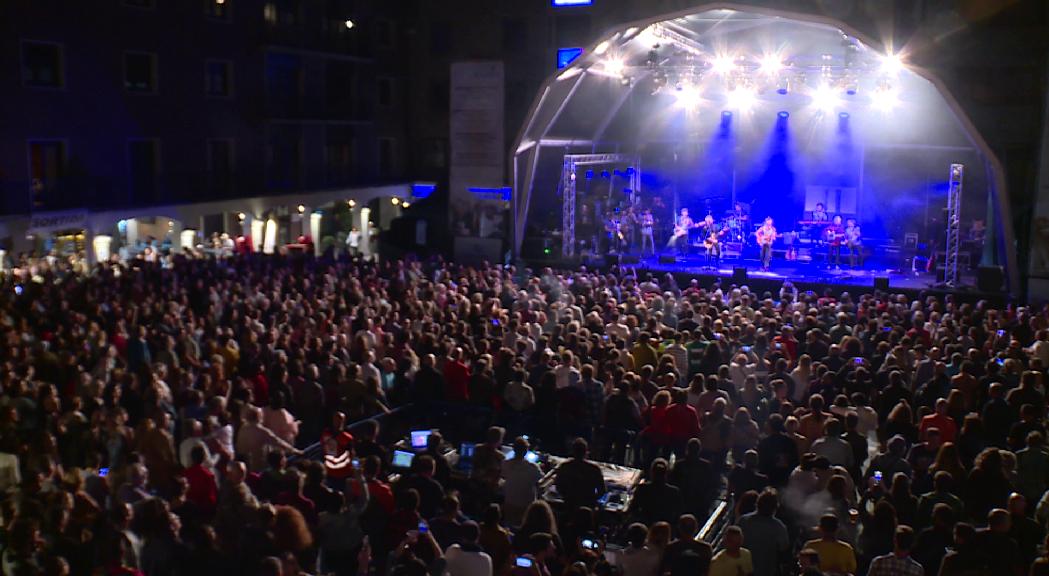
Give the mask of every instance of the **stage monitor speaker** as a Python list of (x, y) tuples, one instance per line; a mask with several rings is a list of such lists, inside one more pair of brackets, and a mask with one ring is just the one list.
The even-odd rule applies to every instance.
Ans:
[(605, 266), (612, 267), (616, 266), (620, 264), (620, 256), (617, 254), (606, 254), (605, 257)]
[(635, 265), (639, 263), (639, 256), (632, 254), (625, 254), (621, 256), (619, 261), (623, 265)]
[(880, 291), (885, 292), (889, 290), (889, 277), (875, 277), (873, 283), (874, 289)]
[(748, 280), (748, 275), (746, 267), (733, 267), (733, 273), (732, 280), (733, 284), (740, 285), (745, 284)]
[(659, 255), (659, 264), (676, 264), (676, 256), (669, 254)]
[(987, 293), (996, 293), (1002, 290), (1004, 279), (1003, 269), (999, 266), (980, 266), (977, 271), (977, 287), (979, 291)]

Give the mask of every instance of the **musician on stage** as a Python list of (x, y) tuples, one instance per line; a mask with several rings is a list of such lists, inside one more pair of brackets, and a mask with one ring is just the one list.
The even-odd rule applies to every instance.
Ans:
[(840, 259), (841, 247), (845, 237), (844, 229), (842, 227), (842, 217), (836, 214), (833, 218), (832, 223), (825, 228), (823, 235), (828, 247), (827, 258), (827, 265), (830, 266), (832, 261), (835, 269), (840, 268)]
[(829, 220), (829, 216), (825, 209), (825, 205), (822, 203), (817, 203), (815, 209), (811, 215), (811, 220), (818, 222), (825, 222)]
[(863, 264), (862, 249), (862, 233), (859, 225), (854, 218), (849, 218), (844, 229), (844, 234), (846, 246), (848, 253), (850, 267), (855, 268), (858, 266), (862, 268)]
[(621, 216), (617, 208), (614, 212), (610, 213), (606, 221), (606, 229), (608, 236), (608, 253), (621, 253), (625, 245), (625, 237), (623, 232)]
[(666, 249), (676, 249), (680, 254), (684, 255), (687, 251), (689, 231), (697, 226), (690, 217), (688, 208), (681, 208), (675, 223), (674, 232), (667, 244)]
[(722, 231), (720, 227), (715, 221), (712, 215), (708, 214), (700, 225), (704, 238), (704, 243), (711, 263), (715, 266), (720, 266), (721, 248), (720, 236)]
[(655, 256), (654, 233), (655, 220), (651, 210), (646, 208), (642, 213), (640, 217), (641, 249), (641, 254), (643, 257), (647, 246), (653, 256)]
[(758, 243), (761, 248), (761, 252), (762, 270), (769, 271), (772, 255), (772, 245), (777, 235), (777, 233), (772, 217), (766, 217), (763, 224), (756, 233)]

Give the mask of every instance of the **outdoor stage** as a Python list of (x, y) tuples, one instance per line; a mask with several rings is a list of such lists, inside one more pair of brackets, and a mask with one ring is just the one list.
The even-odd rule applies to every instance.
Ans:
[[(676, 258), (674, 262), (661, 262), (659, 258), (647, 257), (633, 264), (639, 272), (666, 273), (700, 278), (702, 285), (708, 285), (718, 277), (733, 284), (734, 268), (746, 268), (748, 283), (766, 285), (789, 280), (800, 287), (824, 286), (843, 287), (850, 286), (872, 289), (876, 278), (887, 278), (889, 288), (911, 291), (928, 289), (936, 286), (939, 281), (933, 274), (923, 271), (902, 271), (890, 268), (868, 266), (864, 269), (830, 268), (820, 264), (792, 261), (773, 261), (769, 271), (762, 271), (758, 259), (745, 259), (722, 261), (717, 268), (708, 265), (705, 256), (690, 255)], [(964, 276), (965, 284), (974, 284), (973, 278)]]
[[(514, 145), (512, 210), (516, 253), (526, 260), (609, 265), (619, 260), (609, 254), (624, 242), (638, 255), (640, 229), (651, 228), (657, 251), (664, 248), (674, 229), (691, 229), (689, 244), (718, 232), (726, 257), (717, 270), (707, 269), (702, 254), (675, 260), (624, 258), (624, 264), (648, 271), (731, 279), (736, 267), (747, 269), (747, 282), (764, 290), (787, 279), (806, 286), (883, 287), (904, 291), (941, 290), (978, 295), (976, 287), (1016, 294), (1020, 283), (1003, 169), (991, 150), (939, 79), (909, 61), (909, 55), (829, 20), (759, 8), (719, 4), (618, 26), (544, 83)], [(861, 270), (826, 268), (828, 245), (851, 244), (854, 236), (865, 249)], [(767, 218), (776, 226), (761, 235), (775, 234), (771, 272), (760, 272), (756, 231)], [(709, 215), (713, 220), (700, 238), (697, 224)]]

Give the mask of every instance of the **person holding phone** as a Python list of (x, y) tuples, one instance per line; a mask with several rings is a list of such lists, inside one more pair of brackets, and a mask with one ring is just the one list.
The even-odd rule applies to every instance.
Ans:
[(518, 556), (514, 559), (511, 575), (516, 576), (552, 576), (547, 564), (556, 554), (556, 548), (551, 534), (540, 532), (530, 535), (527, 545), (528, 554)]

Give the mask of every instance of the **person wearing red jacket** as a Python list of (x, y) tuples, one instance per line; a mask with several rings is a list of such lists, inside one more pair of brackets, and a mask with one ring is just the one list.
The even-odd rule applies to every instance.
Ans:
[(683, 456), (685, 447), (689, 439), (698, 437), (700, 433), (699, 418), (696, 410), (687, 403), (687, 390), (679, 388), (674, 388), (671, 393), (673, 403), (668, 407), (664, 419), (668, 442), (679, 458)]
[(461, 361), (463, 354), (462, 348), (455, 348), (450, 355), (444, 367), (443, 374), (445, 381), (445, 400), (453, 402), (465, 402), (469, 400), (469, 385), (471, 377), (471, 373), (469, 367)]
[(190, 454), (192, 465), (185, 469), (183, 473), (188, 483), (186, 499), (200, 509), (204, 517), (210, 518), (214, 513), (217, 505), (218, 495), (217, 483), (214, 473), (204, 466), (206, 455), (204, 447), (199, 445), (192, 448)]

